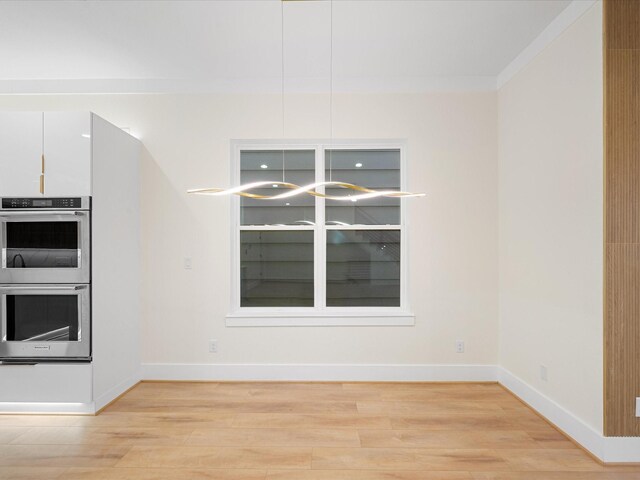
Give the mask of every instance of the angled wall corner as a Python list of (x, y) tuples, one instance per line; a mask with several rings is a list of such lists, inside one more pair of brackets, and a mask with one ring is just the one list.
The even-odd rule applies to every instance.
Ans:
[(578, 419), (599, 435), (603, 433), (603, 338), (602, 334), (603, 242), (602, 206), (603, 202), (602, 2), (595, 2), (498, 91), (499, 145), (499, 264), (500, 367)]

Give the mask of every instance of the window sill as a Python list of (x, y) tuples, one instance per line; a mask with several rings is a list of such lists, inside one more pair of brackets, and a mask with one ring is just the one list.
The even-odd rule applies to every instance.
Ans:
[(225, 317), (226, 327), (276, 327), (333, 326), (339, 327), (350, 326), (415, 326), (415, 315), (411, 313), (397, 312), (374, 312), (342, 313), (270, 313), (246, 312), (229, 314)]

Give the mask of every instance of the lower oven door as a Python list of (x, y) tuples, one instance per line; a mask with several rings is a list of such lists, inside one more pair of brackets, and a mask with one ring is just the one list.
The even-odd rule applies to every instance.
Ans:
[(0, 359), (69, 360), (89, 360), (91, 352), (90, 309), (90, 285), (0, 285), (0, 314), (1, 324)]

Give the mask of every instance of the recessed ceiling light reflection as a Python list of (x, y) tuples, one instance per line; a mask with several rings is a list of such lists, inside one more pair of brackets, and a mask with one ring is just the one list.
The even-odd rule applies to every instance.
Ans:
[(356, 163), (355, 166), (356, 168), (360, 168), (364, 165), (361, 163)]
[(278, 188), (278, 185), (277, 184), (273, 184), (272, 187), (274, 188)]
[(264, 164), (260, 165), (260, 168), (265, 169), (269, 168), (268, 167), (268, 165)]

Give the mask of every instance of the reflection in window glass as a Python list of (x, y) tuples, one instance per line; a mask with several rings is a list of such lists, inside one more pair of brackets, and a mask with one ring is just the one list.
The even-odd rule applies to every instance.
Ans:
[(327, 272), (326, 297), (327, 306), (400, 306), (400, 231), (392, 230), (332, 230), (327, 232)]
[(314, 231), (241, 231), (241, 307), (291, 307), (296, 306), (312, 307), (314, 303)]
[[(315, 222), (314, 197), (307, 195), (299, 195), (281, 200), (260, 200), (241, 197), (241, 225), (308, 225)], [(240, 184), (244, 184), (265, 181), (283, 182), (283, 151), (241, 151), (241, 161)], [(304, 186), (315, 182), (315, 150), (286, 150), (284, 154), (284, 180), (289, 183)], [(271, 196), (278, 193), (282, 193), (290, 190), (280, 187), (269, 185), (263, 188), (252, 190), (251, 193)]]
[[(325, 179), (349, 183), (377, 190), (400, 190), (401, 179), (400, 172), (400, 150), (334, 150), (325, 152)], [(328, 225), (334, 224), (363, 225), (400, 225), (400, 199), (379, 197), (355, 202), (332, 200), (326, 200), (326, 221)], [(352, 190), (338, 187), (325, 189), (328, 195), (341, 196), (360, 193)]]

